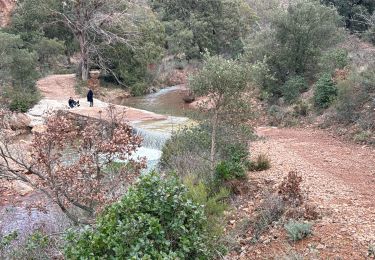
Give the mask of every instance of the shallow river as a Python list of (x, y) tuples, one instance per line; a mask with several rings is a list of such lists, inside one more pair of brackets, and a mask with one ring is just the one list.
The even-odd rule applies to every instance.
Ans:
[[(186, 116), (189, 111), (189, 106), (181, 99), (189, 92), (183, 86), (176, 86), (160, 90), (159, 92), (140, 97), (135, 97), (124, 99), (114, 99), (112, 103), (150, 111), (168, 116), (167, 120), (159, 120), (134, 123), (133, 126), (136, 134), (141, 135), (144, 140), (142, 146), (134, 157), (146, 157), (148, 160), (148, 170), (155, 168), (158, 163), (161, 156), (161, 150), (164, 144), (170, 137), (173, 133), (182, 127), (194, 124), (195, 123)], [(37, 193), (33, 193), (23, 198), (19, 205), (9, 205), (0, 207), (0, 237), (13, 231), (18, 231), (22, 238), (36, 229), (41, 227), (49, 232), (58, 232), (64, 229), (68, 224), (68, 222), (56, 206), (46, 201), (44, 204), (49, 212), (45, 214), (35, 209), (28, 210), (24, 209), (35, 200), (44, 200), (44, 196)], [(26, 140), (30, 138), (30, 135), (20, 137), (20, 139)]]

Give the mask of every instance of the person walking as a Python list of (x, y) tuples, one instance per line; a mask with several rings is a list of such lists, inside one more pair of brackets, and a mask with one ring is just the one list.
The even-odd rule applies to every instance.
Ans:
[(90, 107), (93, 107), (93, 94), (94, 96), (92, 89), (90, 89), (87, 94), (87, 101), (90, 102)]

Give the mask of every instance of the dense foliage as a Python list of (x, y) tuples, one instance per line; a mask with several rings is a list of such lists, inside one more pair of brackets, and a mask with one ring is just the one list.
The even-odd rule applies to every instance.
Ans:
[(210, 0), (206, 1), (194, 0), (190, 1), (180, 0), (151, 0), (151, 6), (160, 14), (161, 19), (164, 23), (168, 37), (167, 42), (169, 50), (173, 53), (184, 53), (187, 59), (199, 58), (206, 50), (213, 54), (225, 54), (231, 56), (235, 56), (242, 52), (243, 48), (243, 41), (251, 29), (254, 20), (254, 16), (248, 4), (242, 0)]
[(316, 88), (314, 93), (314, 97), (315, 105), (319, 108), (327, 108), (335, 99), (337, 95), (338, 91), (336, 86), (332, 79), (332, 76), (329, 74), (323, 74), (319, 79), (316, 84)]
[[(315, 1), (305, 0), (297, 0), (291, 2), (285, 11), (282, 9), (274, 11), (273, 16), (270, 20), (270, 26), (259, 30), (247, 43), (245, 59), (253, 63), (262, 64), (262, 87), (272, 97), (279, 97), (283, 95), (283, 91), (282, 87), (289, 78), (296, 76), (305, 76), (312, 77), (317, 70), (317, 63), (323, 51), (337, 43), (340, 38), (339, 30), (340, 18), (337, 12), (334, 8), (324, 6)], [(259, 65), (256, 68), (259, 75)]]
[(70, 259), (100, 259), (104, 258), (131, 259), (193, 259), (197, 258), (207, 259), (212, 253), (207, 245), (210, 240), (206, 232), (207, 220), (202, 206), (193, 202), (189, 197), (187, 189), (176, 178), (162, 179), (158, 173), (151, 173), (142, 177), (138, 183), (130, 189), (121, 201), (112, 205), (98, 218), (96, 227), (92, 229), (85, 229), (78, 233), (72, 233), (68, 238), (70, 243), (66, 251), (66, 256)]
[(39, 75), (38, 71), (36, 70), (37, 64), (37, 53), (27, 49), (24, 41), (17, 35), (6, 33), (0, 31), (0, 53), (2, 54), (0, 57), (0, 84), (5, 87), (5, 91), (2, 91), (2, 97), (4, 97), (10, 105), (11, 110), (26, 112), (28, 108), (37, 102), (39, 96), (35, 87), (35, 83)]
[(369, 29), (369, 25), (366, 21), (367, 17), (371, 16), (375, 10), (375, 2), (372, 0), (321, 0), (321, 2), (330, 5), (334, 5), (337, 9), (340, 14), (344, 17), (346, 26), (349, 29), (353, 32), (361, 32), (365, 31)]

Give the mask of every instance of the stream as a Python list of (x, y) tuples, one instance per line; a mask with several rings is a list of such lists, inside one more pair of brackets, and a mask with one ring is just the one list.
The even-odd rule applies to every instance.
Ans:
[(146, 157), (148, 162), (147, 170), (151, 170), (156, 167), (162, 154), (161, 151), (166, 141), (170, 138), (173, 133), (186, 126), (190, 126), (195, 123), (186, 116), (190, 110), (189, 105), (184, 102), (182, 98), (189, 92), (185, 87), (180, 85), (162, 89), (158, 92), (139, 97), (121, 98), (114, 99), (111, 103), (141, 109), (168, 116), (167, 120), (155, 120), (132, 123), (136, 135), (140, 135), (143, 139), (142, 147), (137, 152), (134, 157)]
[[(122, 98), (115, 99), (110, 103), (132, 107), (166, 115), (168, 119), (162, 120), (132, 122), (132, 126), (135, 134), (140, 135), (143, 139), (142, 147), (137, 152), (133, 158), (143, 157), (147, 157), (147, 171), (155, 169), (162, 155), (162, 148), (171, 135), (180, 128), (194, 124), (186, 115), (189, 110), (189, 106), (181, 99), (189, 91), (181, 86), (175, 86), (160, 90), (159, 92), (140, 97)], [(11, 205), (0, 206), (0, 237), (16, 230), (19, 234), (19, 241), (22, 241), (27, 235), (32, 233), (35, 229), (41, 227), (49, 232), (58, 232), (64, 230), (69, 224), (65, 217), (55, 205), (46, 201), (42, 195), (34, 192), (26, 196), (16, 205)], [(44, 213), (36, 209), (26, 209), (33, 201), (43, 200), (48, 212)], [(31, 136), (22, 137), (23, 141)]]

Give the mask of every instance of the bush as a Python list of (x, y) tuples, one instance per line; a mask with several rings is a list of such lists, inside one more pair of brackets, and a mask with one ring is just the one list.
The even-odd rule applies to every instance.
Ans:
[(254, 236), (257, 240), (261, 234), (265, 231), (271, 223), (280, 219), (280, 218), (283, 214), (285, 210), (285, 204), (283, 200), (280, 196), (275, 195), (271, 195), (266, 197), (263, 202), (259, 207), (260, 211), (253, 223), (254, 232)]
[(370, 244), (368, 248), (368, 257), (374, 259), (375, 259), (375, 246), (374, 244)]
[(239, 162), (233, 161), (221, 161), (216, 167), (216, 179), (219, 181), (227, 181), (235, 179), (242, 179), (246, 178), (246, 172), (243, 164)]
[(103, 214), (97, 219), (97, 223), (94, 229), (85, 229), (80, 232), (73, 232), (67, 237), (68, 243), (65, 253), (68, 259), (87, 259), (91, 258), (122, 259), (192, 259), (197, 258), (208, 259), (212, 254), (211, 248), (208, 246), (210, 239), (206, 231), (207, 223), (203, 207), (191, 201), (186, 188), (175, 178), (163, 179), (155, 172), (142, 176), (137, 184), (129, 190), (120, 202), (114, 204), (105, 210)]
[(204, 126), (197, 126), (195, 127), (182, 129), (176, 133), (167, 141), (162, 150), (162, 156), (160, 162), (161, 168), (166, 171), (176, 171), (179, 176), (196, 175), (204, 174), (209, 168), (209, 161), (204, 159), (209, 157), (210, 138), (208, 132)]
[(220, 251), (225, 250), (224, 246), (220, 248), (221, 246), (218, 241), (224, 233), (224, 229), (225, 225), (224, 220), (224, 212), (228, 207), (227, 201), (230, 195), (230, 191), (227, 189), (222, 187), (217, 190), (219, 191), (213, 191), (210, 186), (201, 181), (196, 182), (191, 178), (184, 179), (184, 183), (188, 189), (188, 196), (196, 203), (204, 206), (205, 214), (207, 218), (207, 230), (210, 235), (211, 239), (210, 239), (213, 243), (211, 246)]
[(235, 145), (231, 145), (227, 148), (223, 148), (223, 158), (228, 158), (224, 161), (221, 161), (216, 167), (216, 178), (219, 182), (231, 180), (236, 179), (246, 179), (246, 165), (249, 164), (248, 157), (249, 155), (247, 147), (241, 144), (237, 144)]
[(8, 97), (10, 101), (9, 105), (9, 109), (13, 111), (21, 112), (25, 113), (26, 112), (31, 108), (40, 100), (40, 96), (38, 92), (34, 91), (31, 90), (27, 91), (20, 89), (17, 88), (12, 90), (8, 93)]
[(347, 50), (341, 49), (335, 49), (328, 51), (321, 56), (319, 67), (320, 65), (320, 70), (325, 73), (334, 73), (336, 69), (344, 69), (349, 63), (348, 53)]
[(310, 223), (299, 222), (297, 221), (291, 220), (284, 226), (287, 232), (287, 234), (290, 240), (294, 242), (298, 241), (308, 236), (312, 233), (311, 228), (312, 228), (312, 224)]
[(301, 116), (306, 117), (308, 115), (309, 111), (309, 104), (303, 101), (298, 102), (293, 108), (294, 112), (294, 114), (297, 116)]
[(148, 89), (148, 87), (146, 83), (144, 82), (139, 82), (137, 83), (136, 83), (130, 87), (130, 93), (134, 96), (141, 96), (146, 94)]
[(248, 166), (249, 170), (252, 171), (262, 171), (267, 170), (271, 167), (271, 163), (270, 160), (267, 155), (263, 154), (259, 154), (255, 162), (251, 162)]
[(321, 108), (328, 108), (335, 99), (337, 97), (338, 91), (337, 87), (334, 83), (330, 74), (327, 73), (322, 75), (319, 79), (316, 84), (316, 88), (314, 94), (314, 102), (316, 107)]
[(284, 98), (286, 102), (290, 104), (297, 100), (301, 93), (307, 90), (308, 90), (308, 85), (304, 77), (300, 76), (295, 76), (290, 78), (289, 78), (284, 85), (282, 89), (282, 93)]
[[(171, 139), (167, 141), (162, 150), (163, 151), (160, 165), (163, 170), (170, 171), (176, 171), (179, 176), (195, 175), (206, 179), (210, 168), (210, 154), (211, 138), (210, 136), (211, 126), (207, 124), (203, 123), (197, 126), (183, 129), (174, 134)], [(241, 161), (244, 165), (248, 154), (247, 140), (250, 138), (251, 133), (242, 128), (224, 125), (222, 125), (218, 128), (217, 137), (217, 146), (216, 161)]]
[(302, 205), (303, 201), (303, 198), (300, 185), (302, 181), (302, 177), (297, 174), (298, 173), (291, 171), (293, 172), (289, 172), (288, 176), (284, 178), (282, 182), (279, 187), (279, 191), (278, 192), (285, 202), (286, 202), (292, 205), (297, 206)]

